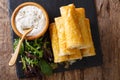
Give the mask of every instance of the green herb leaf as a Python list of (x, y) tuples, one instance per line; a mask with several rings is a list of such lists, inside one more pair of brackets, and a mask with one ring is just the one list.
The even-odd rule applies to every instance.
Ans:
[(30, 51), (33, 51), (34, 55), (35, 53), (37, 57), (38, 56), (41, 58), (43, 55), (43, 51), (42, 50), (40, 51), (29, 44), (29, 41), (28, 43), (26, 39), (25, 43), (26, 41), (26, 48), (30, 49)]
[(52, 68), (45, 60), (41, 59), (40, 61), (40, 65), (42, 73), (46, 74), (47, 75), (53, 74), (52, 73)]
[(25, 69), (28, 69), (26, 67), (26, 63), (25, 58), (21, 56), (21, 60), (23, 64), (23, 69), (27, 70)]

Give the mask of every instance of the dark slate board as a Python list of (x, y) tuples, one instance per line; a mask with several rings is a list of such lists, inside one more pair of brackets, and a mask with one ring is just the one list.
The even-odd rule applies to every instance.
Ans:
[[(53, 71), (56, 72), (62, 72), (67, 70), (80, 69), (96, 66), (98, 66), (102, 64), (102, 54), (100, 42), (99, 36), (99, 32), (97, 22), (96, 11), (95, 7), (94, 0), (8, 0), (9, 2), (9, 14), (11, 18), (11, 15), (14, 9), (20, 4), (24, 2), (30, 1), (35, 2), (40, 4), (45, 8), (48, 13), (50, 19), (50, 23), (54, 21), (54, 17), (60, 16), (59, 7), (65, 5), (72, 3), (74, 3), (76, 7), (84, 7), (86, 11), (86, 17), (90, 19), (90, 23), (91, 27), (92, 36), (94, 43), (94, 44), (96, 51), (96, 56), (84, 58), (80, 61), (78, 61), (72, 65), (71, 65), (69, 69), (64, 69), (62, 66), (55, 70)], [(17, 74), (19, 78), (23, 78), (25, 77), (22, 70), (22, 65), (18, 62), (20, 58), (18, 58), (16, 65)], [(13, 37), (13, 40), (16, 36), (12, 30), (11, 28), (11, 32)]]

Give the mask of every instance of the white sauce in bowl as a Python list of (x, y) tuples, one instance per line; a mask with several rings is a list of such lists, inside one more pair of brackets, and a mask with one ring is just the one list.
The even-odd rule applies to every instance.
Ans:
[(26, 28), (33, 28), (33, 30), (26, 36), (34, 36), (40, 33), (44, 28), (46, 24), (46, 19), (44, 14), (42, 10), (35, 6), (25, 6), (19, 10), (15, 18), (16, 27), (18, 31), (22, 34), (24, 33), (23, 29)]

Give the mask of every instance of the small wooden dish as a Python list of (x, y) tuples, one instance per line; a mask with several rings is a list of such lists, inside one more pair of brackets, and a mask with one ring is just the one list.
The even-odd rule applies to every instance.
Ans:
[(29, 40), (33, 40), (38, 38), (44, 35), (48, 28), (49, 22), (48, 14), (47, 13), (45, 9), (40, 5), (36, 3), (32, 2), (27, 2), (23, 3), (16, 8), (13, 13), (11, 17), (11, 25), (14, 32), (20, 37), (22, 37), (23, 34), (22, 34), (17, 30), (15, 22), (15, 18), (18, 12), (22, 7), (27, 6), (35, 6), (39, 8), (39, 9), (43, 11), (43, 13), (45, 16), (46, 20), (46, 24), (43, 29), (40, 33), (37, 34), (39, 35), (31, 36), (26, 36), (25, 39)]

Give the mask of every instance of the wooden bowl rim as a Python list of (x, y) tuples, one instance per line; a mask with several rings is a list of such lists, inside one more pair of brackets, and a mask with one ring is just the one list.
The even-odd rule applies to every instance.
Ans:
[(33, 40), (38, 38), (44, 35), (48, 28), (49, 22), (49, 20), (48, 15), (46, 11), (41, 5), (34, 2), (27, 2), (20, 4), (14, 11), (12, 14), (11, 19), (11, 25), (14, 32), (20, 37), (22, 37), (22, 34), (17, 30), (15, 22), (15, 18), (18, 12), (21, 8), (25, 6), (30, 6), (28, 5), (33, 6), (35, 6), (42, 10), (45, 16), (46, 20), (46, 24), (42, 31), (39, 33), (37, 34), (39, 35), (33, 36), (26, 36), (25, 39), (29, 40)]

